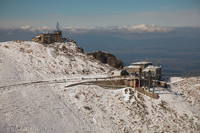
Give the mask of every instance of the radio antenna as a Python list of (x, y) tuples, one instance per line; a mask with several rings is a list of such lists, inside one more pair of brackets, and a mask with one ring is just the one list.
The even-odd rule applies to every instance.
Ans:
[(60, 31), (60, 27), (58, 21), (56, 27), (57, 31)]

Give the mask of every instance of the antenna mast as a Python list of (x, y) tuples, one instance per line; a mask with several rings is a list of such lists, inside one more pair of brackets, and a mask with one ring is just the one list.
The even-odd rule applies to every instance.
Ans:
[(58, 21), (56, 27), (57, 31), (60, 31), (60, 27)]
[(157, 66), (161, 66), (160, 63), (160, 59), (158, 59), (157, 62)]

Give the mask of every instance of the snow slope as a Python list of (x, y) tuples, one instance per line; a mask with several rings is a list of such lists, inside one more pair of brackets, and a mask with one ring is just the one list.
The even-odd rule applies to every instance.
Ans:
[(0, 43), (0, 133), (14, 132), (30, 132), (34, 133), (45, 132), (52, 133), (81, 132), (100, 132), (104, 133), (117, 132), (121, 133), (128, 132), (192, 132), (200, 133), (200, 77), (193, 77), (187, 78), (175, 77), (171, 78), (169, 89), (155, 88), (155, 92), (159, 94), (159, 99), (152, 99), (138, 92), (133, 88), (123, 88), (119, 89), (109, 88), (105, 88), (94, 85), (79, 85), (71, 87), (65, 87), (71, 84), (85, 81), (88, 78), (105, 77), (114, 69), (92, 59), (80, 52), (77, 45), (73, 43), (56, 43), (52, 45), (44, 46), (38, 43), (25, 41), (20, 43), (14, 42), (4, 42)]
[[(158, 93), (160, 97), (158, 100), (150, 98), (142, 94), (137, 92), (134, 88), (125, 88), (117, 90), (113, 89), (105, 89), (98, 86), (87, 86), (81, 85), (74, 87), (70, 87), (65, 90), (61, 92), (69, 101), (79, 112), (81, 114), (88, 117), (88, 120), (96, 126), (100, 130), (104, 132), (182, 132), (186, 133), (191, 132), (200, 132), (200, 99), (199, 101), (200, 91), (199, 87), (200, 81), (200, 77), (190, 78), (182, 78), (174, 84), (174, 82), (170, 83), (171, 88), (166, 89), (160, 88), (156, 88), (156, 93)], [(182, 91), (184, 94), (182, 95)]]
[(22, 133), (35, 133), (46, 132), (51, 133), (80, 132), (84, 132), (93, 131), (93, 129), (88, 121), (82, 117), (74, 110), (67, 104), (69, 103), (53, 90), (55, 86), (46, 85), (42, 84), (38, 84), (36, 85), (32, 85), (16, 87), (11, 87), (11, 91), (4, 91), (0, 93), (0, 133), (13, 133), (17, 132)]
[(112, 69), (108, 66), (100, 63), (91, 59), (87, 59), (89, 57), (78, 51), (78, 46), (74, 43), (70, 42), (66, 43), (57, 43), (50, 45), (46, 47), (41, 44), (35, 42), (31, 42), (25, 41), (19, 43), (11, 41), (12, 42), (6, 42), (0, 43), (0, 73), (1, 71), (0, 84), (1, 86), (25, 82), (28, 82), (44, 80), (63, 79), (67, 79), (75, 77), (89, 77), (94, 75), (98, 77), (99, 76), (104, 76)]
[(53, 89), (58, 89), (59, 84), (66, 83), (64, 85), (79, 81), (83, 78), (100, 77), (106, 76), (112, 68), (108, 66), (89, 58), (78, 50), (78, 46), (74, 43), (69, 42), (67, 43), (57, 43), (46, 46), (38, 43), (25, 41), (19, 42), (9, 41), (11, 42), (4, 42), (0, 43), (0, 132), (50, 132), (54, 133), (57, 132), (82, 132), (93, 131), (93, 129), (84, 117), (80, 117), (78, 113), (70, 107), (65, 99), (62, 99), (62, 96), (56, 93)]

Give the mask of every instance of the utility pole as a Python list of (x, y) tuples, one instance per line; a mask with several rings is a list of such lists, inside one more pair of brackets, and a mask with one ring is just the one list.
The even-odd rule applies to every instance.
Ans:
[[(152, 75), (152, 80), (153, 88), (153, 92), (154, 94), (156, 83), (157, 85), (156, 81), (157, 79), (155, 73)], [(154, 79), (154, 83), (153, 85), (153, 81)]]
[(151, 73), (152, 72), (148, 71), (148, 89), (150, 93), (150, 79)]
[(155, 90), (155, 86), (153, 86), (153, 94)]
[(141, 87), (141, 74), (139, 72), (139, 80), (138, 87)]

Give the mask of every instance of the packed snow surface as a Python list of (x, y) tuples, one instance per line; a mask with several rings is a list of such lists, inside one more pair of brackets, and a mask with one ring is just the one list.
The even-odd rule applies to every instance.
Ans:
[(46, 46), (33, 42), (4, 42), (0, 43), (0, 133), (17, 132), (37, 133), (42, 132), (54, 133), (99, 132), (105, 133), (116, 132), (122, 133), (127, 132), (191, 132), (200, 132), (200, 77), (192, 77), (186, 78), (176, 77), (172, 77), (169, 83), (170, 87), (166, 89), (157, 87), (154, 92), (159, 94), (159, 99), (153, 99), (136, 91), (134, 88), (105, 88), (95, 85), (78, 85), (70, 87), (66, 87), (68, 85), (94, 79), (98, 77), (106, 77), (114, 69), (91, 58), (80, 52), (77, 45), (73, 43), (57, 43)]

